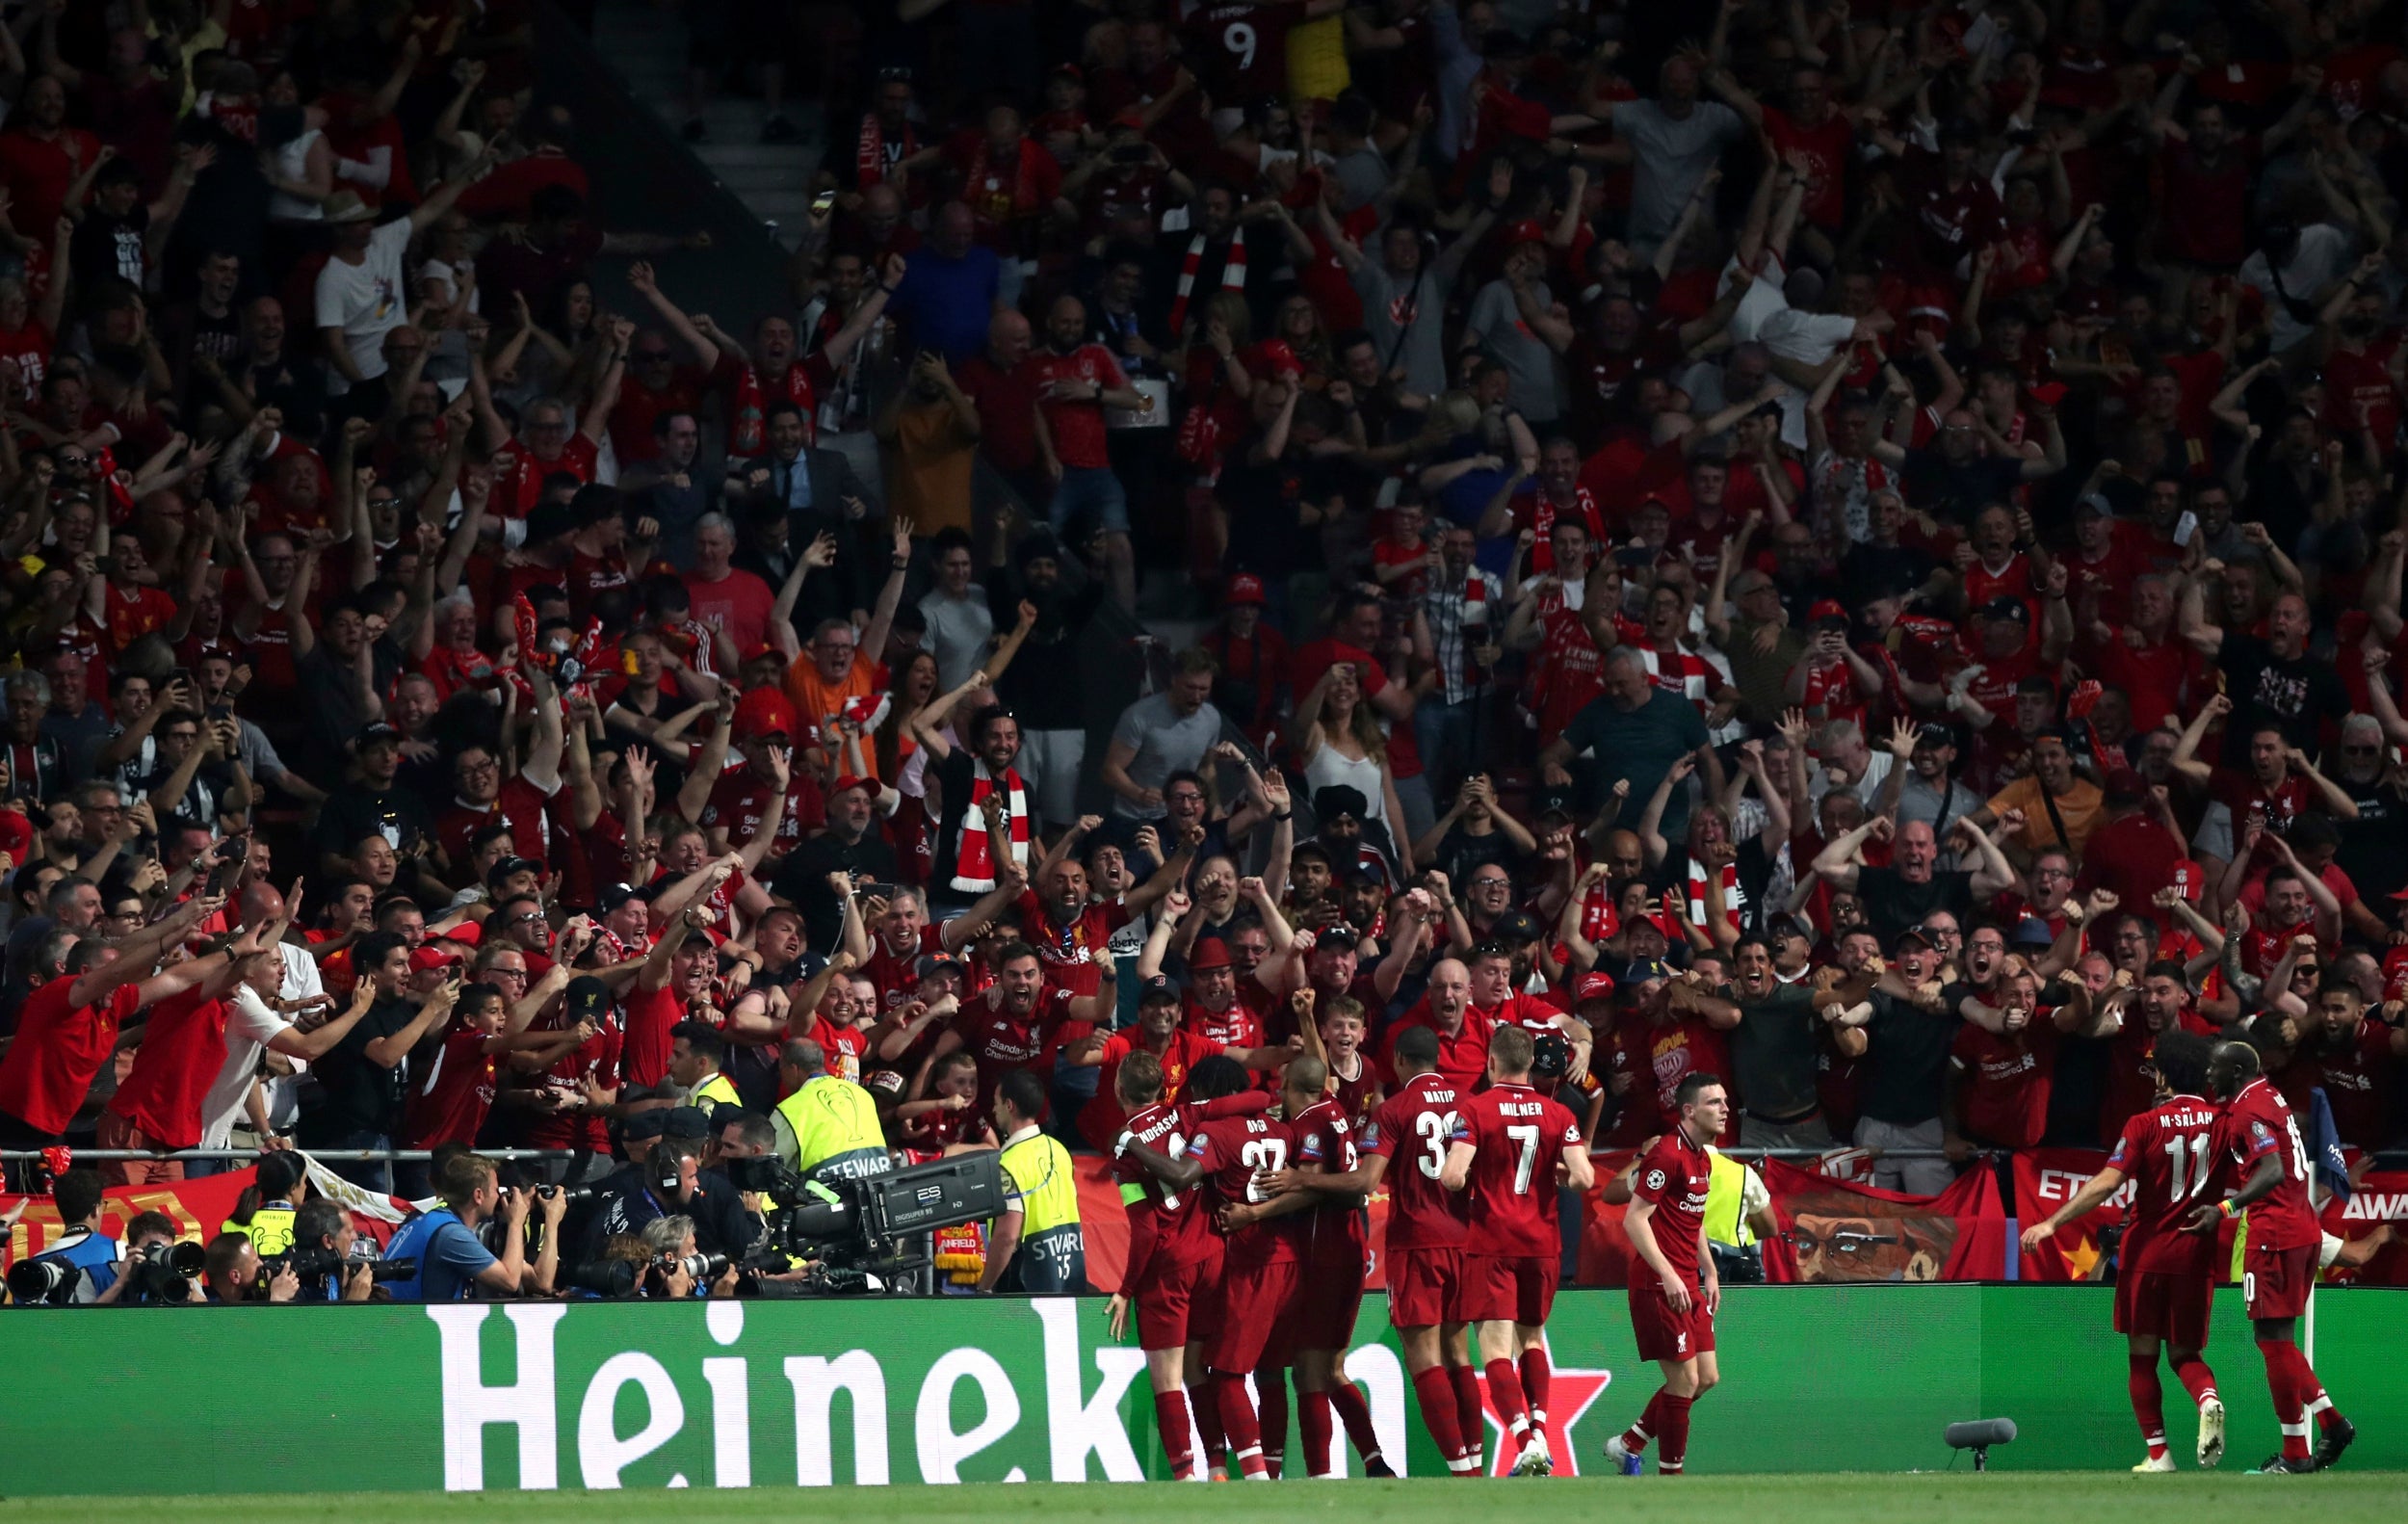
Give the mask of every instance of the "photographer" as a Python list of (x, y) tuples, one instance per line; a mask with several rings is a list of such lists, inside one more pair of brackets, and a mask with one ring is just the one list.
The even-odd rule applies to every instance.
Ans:
[(706, 1255), (699, 1248), (694, 1221), (681, 1214), (654, 1220), (643, 1227), (641, 1239), (650, 1256), (641, 1280), (641, 1294), (646, 1297), (681, 1299), (698, 1295), (723, 1299), (736, 1297), (740, 1271), (729, 1262), (706, 1287), (697, 1280), (697, 1267), (707, 1271)]
[(265, 1301), (283, 1302), (295, 1300), (301, 1284), (288, 1260), (272, 1274), (259, 1255), (251, 1238), (240, 1232), (224, 1232), (210, 1241), (206, 1248), (203, 1275), (204, 1300), (212, 1305)]
[[(69, 1268), (75, 1272), (75, 1285), (64, 1298), (75, 1305), (113, 1301), (126, 1255), (123, 1244), (99, 1232), (100, 1210), (106, 1196), (102, 1179), (96, 1169), (73, 1169), (59, 1174), (54, 1186), (54, 1198), (64, 1229), (56, 1241), (28, 1263)], [(20, 1278), (13, 1272), (12, 1286)]]
[(605, 1201), (587, 1229), (578, 1257), (581, 1261), (599, 1258), (607, 1240), (615, 1235), (644, 1232), (651, 1223), (666, 1217), (692, 1217), (701, 1251), (736, 1257), (745, 1253), (761, 1234), (763, 1222), (745, 1207), (739, 1192), (722, 1173), (702, 1170), (703, 1143), (697, 1138), (672, 1136), (654, 1143), (633, 1180)]
[(177, 1223), (163, 1212), (147, 1211), (135, 1216), (126, 1225), (124, 1260), (115, 1283), (94, 1300), (96, 1305), (179, 1304), (196, 1299), (200, 1291), (196, 1281), (199, 1245), (177, 1245)]
[[(320, 1199), (307, 1202), (300, 1209), (295, 1223), (291, 1258), (301, 1284), (299, 1301), (367, 1301), (374, 1287), (374, 1259), (353, 1258), (358, 1235), (348, 1211), (332, 1200)], [(327, 1267), (321, 1272), (311, 1273), (318, 1266)]]
[[(461, 1155), (445, 1164), (438, 1191), (443, 1204), (404, 1223), (387, 1246), (387, 1257), (418, 1261), (417, 1274), (387, 1283), (395, 1301), (438, 1301), (462, 1300), (473, 1285), (501, 1297), (520, 1296), (526, 1275), (524, 1228), (530, 1210), (538, 1206), (545, 1230), (534, 1276), (536, 1295), (551, 1294), (558, 1259), (558, 1224), (567, 1206), (566, 1196), (557, 1194), (539, 1198), (500, 1185), (494, 1163), (477, 1155)], [(480, 1240), (477, 1229), (485, 1221), (498, 1218), (503, 1225), (503, 1253), (497, 1258)]]

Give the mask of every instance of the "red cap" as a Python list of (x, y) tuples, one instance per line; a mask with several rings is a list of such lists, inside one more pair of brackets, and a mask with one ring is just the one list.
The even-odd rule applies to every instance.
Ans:
[(2194, 859), (2179, 858), (2170, 865), (2168, 883), (2182, 893), (2186, 900), (2195, 901), (2200, 899), (2204, 888), (2205, 875), (2202, 865)]
[(1226, 943), (1218, 937), (1205, 937), (1195, 944), (1188, 959), (1189, 969), (1193, 972), (1232, 966), (1232, 959)]
[(458, 944), (440, 938), (428, 942), (412, 952), (409, 964), (414, 971), (426, 971), (446, 967), (466, 956)]
[(829, 789), (827, 797), (831, 801), (838, 795), (850, 789), (859, 788), (868, 792), (875, 798), (878, 792), (878, 786), (874, 780), (856, 775), (846, 775), (835, 777)]
[(1261, 606), (1267, 603), (1266, 590), (1260, 577), (1251, 573), (1240, 572), (1230, 577), (1224, 587), (1223, 601), (1230, 604), (1246, 604)]
[(1523, 219), (1508, 225), (1505, 231), (1505, 243), (1509, 250), (1525, 243), (1545, 243), (1547, 233), (1538, 221), (1531, 219)]
[(15, 863), (22, 863), (34, 840), (35, 833), (28, 816), (12, 809), (0, 809), (0, 852), (6, 852)]
[(742, 663), (746, 665), (764, 659), (775, 659), (783, 666), (786, 660), (784, 654), (773, 644), (766, 641), (756, 644), (742, 655)]
[(793, 739), (798, 728), (794, 708), (787, 698), (774, 689), (763, 688), (745, 694), (736, 706), (731, 723), (731, 734), (735, 740), (752, 740), (775, 734)]
[(1809, 623), (1819, 622), (1825, 619), (1834, 619), (1844, 623), (1848, 621), (1849, 617), (1845, 607), (1837, 600), (1825, 598), (1815, 602), (1810, 610)]
[(1303, 367), (1291, 346), (1279, 339), (1270, 339), (1259, 346), (1258, 354), (1273, 374), (1290, 377), (1303, 375)]
[(1592, 971), (1581, 975), (1574, 985), (1574, 1003), (1576, 1007), (1586, 1002), (1610, 997), (1616, 985), (1610, 976), (1601, 971)]

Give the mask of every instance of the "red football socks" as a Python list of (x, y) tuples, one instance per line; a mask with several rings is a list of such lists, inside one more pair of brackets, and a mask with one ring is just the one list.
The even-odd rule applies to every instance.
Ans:
[(2214, 1374), (2204, 1360), (2195, 1355), (2186, 1359), (2176, 1359), (2174, 1367), (2177, 1376), (2196, 1406), (2217, 1396)]
[(1296, 1398), (1297, 1418), (1303, 1443), (1303, 1455), (1309, 1477), (1326, 1477), (1332, 1472), (1331, 1456), (1335, 1428), (1329, 1391), (1298, 1391)]
[(1334, 1384), (1327, 1394), (1332, 1406), (1355, 1450), (1367, 1464), (1380, 1456), (1380, 1443), (1373, 1424), (1368, 1403), (1359, 1386), (1349, 1380)]
[(2281, 1434), (2282, 1458), (2292, 1460), (2307, 1460), (2311, 1453), (2308, 1438), (2309, 1426), (2304, 1413), (2303, 1388), (2313, 1388), (2315, 1378), (2295, 1345), (2288, 1340), (2261, 1341), (2260, 1346)]
[(1634, 1454), (1642, 1453), (1653, 1436), (1661, 1431), (1662, 1406), (1667, 1398), (1666, 1392), (1661, 1387), (1650, 1399), (1641, 1414), (1622, 1435), (1624, 1447)]
[(2162, 1388), (2156, 1356), (2132, 1353), (2128, 1355), (2128, 1387), (2133, 1407), (2143, 1435), (2149, 1458), (2154, 1460), (2164, 1457), (2167, 1453)]
[(1434, 1366), (1416, 1374), (1412, 1379), (1426, 1427), (1452, 1472), (1462, 1473), (1466, 1463), (1463, 1457), (1464, 1443), (1458, 1423), (1453, 1384), (1445, 1366)]
[(1259, 1431), (1264, 1461), (1270, 1477), (1276, 1479), (1282, 1475), (1289, 1430), (1288, 1373), (1285, 1366), (1263, 1365), (1254, 1374)]
[(1166, 1392), (1156, 1392), (1154, 1398), (1160, 1437), (1175, 1480), (1185, 1481), (1192, 1477), (1194, 1467), (1187, 1394), (1182, 1388)]
[(1674, 1396), (1667, 1393), (1661, 1395), (1659, 1412), (1662, 1428), (1658, 1470), (1660, 1475), (1679, 1475), (1683, 1473), (1688, 1436), (1690, 1410), (1695, 1398)]
[(1230, 1449), (1230, 1458), (1236, 1462), (1248, 1481), (1269, 1480), (1263, 1455), (1261, 1434), (1255, 1411), (1246, 1392), (1243, 1374), (1215, 1371), (1212, 1378), (1222, 1428)]
[(1467, 1365), (1446, 1367), (1454, 1391), (1458, 1433), (1463, 1446), (1462, 1456), (1476, 1458), (1484, 1446), (1486, 1422), (1477, 1373)]
[(1500, 1358), (1487, 1361), (1485, 1365), (1490, 1400), (1502, 1424), (1506, 1428), (1516, 1448), (1528, 1442), (1530, 1422), (1527, 1404), (1513, 1360)]
[(1199, 1375), (1188, 1387), (1190, 1406), (1204, 1449), (1204, 1460), (1209, 1467), (1226, 1469), (1228, 1447), (1219, 1415), (1217, 1400), (1208, 1372)]
[(1547, 1419), (1551, 1368), (1548, 1353), (1542, 1346), (1524, 1351), (1520, 1357), (1519, 1374), (1533, 1428), (1543, 1430)]

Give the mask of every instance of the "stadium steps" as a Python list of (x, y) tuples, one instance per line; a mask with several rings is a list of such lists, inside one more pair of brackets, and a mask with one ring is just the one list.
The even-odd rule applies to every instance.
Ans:
[[(785, 113), (804, 134), (799, 143), (765, 145), (758, 139), (767, 112), (758, 99), (716, 91), (701, 115), (707, 130), (706, 142), (685, 146), (706, 174), (739, 199), (790, 250), (797, 243), (808, 211), (810, 183), (823, 151), (822, 113), (813, 101), (789, 97)], [(686, 29), (678, 16), (644, 0), (602, 0), (595, 10), (592, 37), (596, 52), (624, 81), (630, 93), (675, 136), (687, 118), (680, 97), (687, 47)]]

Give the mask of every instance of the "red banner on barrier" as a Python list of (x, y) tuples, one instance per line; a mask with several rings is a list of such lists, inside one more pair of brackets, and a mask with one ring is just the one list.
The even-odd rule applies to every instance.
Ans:
[[(170, 1184), (115, 1188), (107, 1191), (100, 1211), (100, 1233), (123, 1241), (126, 1223), (145, 1211), (161, 1211), (176, 1222), (179, 1239), (204, 1243), (221, 1230), (242, 1191), (253, 1181), (255, 1170), (248, 1167), (240, 1171)], [(9, 1231), (2, 1267), (25, 1255), (38, 1253), (64, 1230), (56, 1205), (49, 1197), (0, 1196), (0, 1216), (23, 1202), (26, 1210)]]
[[(2107, 1163), (2106, 1151), (2071, 1148), (2037, 1148), (2017, 1153), (2012, 1160), (2016, 1219), (2027, 1228), (2061, 1208)], [(2106, 1204), (2057, 1228), (2053, 1240), (2021, 1260), (2020, 1277), (2027, 1280), (2066, 1281), (2088, 1279), (2102, 1256), (2101, 1230), (2122, 1222), (2134, 1187), (2128, 1180)]]
[(1971, 1169), (1938, 1196), (1916, 1196), (1840, 1179), (1767, 1159), (1757, 1166), (1770, 1193), (1772, 1210), (1783, 1236), (1763, 1246), (1767, 1280), (1773, 1282), (1842, 1282), (1998, 1279), (2003, 1277), (2007, 1220), (1992, 1169)]

